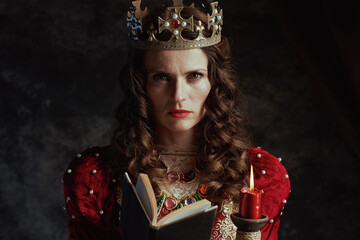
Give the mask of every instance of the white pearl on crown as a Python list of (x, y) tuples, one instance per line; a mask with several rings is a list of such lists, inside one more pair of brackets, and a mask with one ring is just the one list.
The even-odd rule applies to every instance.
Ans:
[(167, 27), (171, 26), (170, 25), (170, 23), (169, 22), (165, 22), (164, 26)]
[(179, 33), (179, 31), (177, 30), (175, 30), (173, 31), (174, 35), (178, 35)]
[(173, 19), (177, 19), (178, 17), (178, 15), (177, 14), (173, 14)]
[(180, 24), (184, 27), (186, 27), (187, 23), (185, 22), (183, 22)]

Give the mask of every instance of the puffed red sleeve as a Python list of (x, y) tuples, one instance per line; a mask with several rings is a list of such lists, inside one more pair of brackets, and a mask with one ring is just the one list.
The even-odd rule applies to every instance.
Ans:
[(285, 168), (281, 163), (281, 158), (278, 158), (259, 148), (252, 148), (250, 151), (250, 158), (254, 168), (254, 183), (256, 188), (262, 190), (262, 205), (263, 213), (269, 217), (269, 221), (268, 222), (261, 231), (261, 240), (278, 240), (278, 231), (280, 223), (280, 217), (287, 201), (290, 191), (290, 183), (288, 174)]
[(110, 171), (106, 166), (102, 157), (102, 148), (94, 147), (78, 155), (74, 158), (65, 172), (63, 177), (64, 189), (65, 205), (69, 218), (68, 222), (69, 236), (69, 240), (82, 239), (90, 240), (91, 239), (112, 239), (117, 240), (122, 239), (120, 230), (118, 229), (119, 206), (116, 201), (116, 186), (110, 175)]

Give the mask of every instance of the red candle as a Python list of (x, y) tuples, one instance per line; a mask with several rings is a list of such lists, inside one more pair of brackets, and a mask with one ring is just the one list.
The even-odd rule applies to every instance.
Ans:
[(253, 167), (251, 164), (250, 179), (250, 189), (245, 187), (241, 190), (240, 194), (239, 205), (239, 213), (242, 218), (253, 219), (260, 219), (262, 216), (262, 192), (257, 189), (254, 188)]

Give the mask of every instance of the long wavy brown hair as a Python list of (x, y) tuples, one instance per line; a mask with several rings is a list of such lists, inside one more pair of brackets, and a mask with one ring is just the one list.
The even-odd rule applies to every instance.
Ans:
[[(207, 198), (211, 201), (220, 203), (225, 194), (236, 202), (241, 188), (247, 185), (248, 161), (244, 156), (250, 146), (249, 138), (245, 128), (245, 119), (240, 109), (243, 105), (241, 101), (242, 97), (237, 83), (237, 79), (230, 59), (230, 45), (228, 39), (223, 36), (221, 42), (215, 45), (202, 48), (208, 59), (208, 74), (212, 87), (205, 103), (206, 112), (199, 124), (200, 146), (202, 150), (198, 155), (202, 155), (195, 164), (197, 170), (201, 171), (204, 177), (202, 181), (206, 183), (210, 191)], [(166, 173), (166, 168), (158, 158), (159, 154), (156, 150), (155, 141), (155, 124), (149, 97), (146, 91), (146, 84), (147, 74), (144, 62), (144, 51), (131, 48), (129, 60), (120, 75), (120, 84), (123, 91), (123, 99), (116, 111), (116, 116), (119, 126), (114, 132), (113, 139), (113, 146), (118, 156), (109, 162), (114, 175), (121, 179), (124, 172), (128, 171), (135, 182), (139, 173), (143, 172), (148, 174), (155, 188), (157, 188), (156, 181), (163, 179)], [(206, 27), (206, 14), (211, 6), (206, 5), (193, 8), (184, 7), (182, 14), (184, 18), (194, 15), (194, 20), (201, 20)], [(165, 19), (169, 16), (169, 12), (162, 6), (151, 11), (143, 23), (144, 25), (151, 24), (157, 25), (157, 16), (161, 16)], [(183, 32), (183, 37), (190, 39), (196, 38), (192, 32)], [(161, 40), (168, 39), (170, 34), (166, 32), (156, 37)], [(206, 31), (204, 34), (210, 35), (210, 31)]]

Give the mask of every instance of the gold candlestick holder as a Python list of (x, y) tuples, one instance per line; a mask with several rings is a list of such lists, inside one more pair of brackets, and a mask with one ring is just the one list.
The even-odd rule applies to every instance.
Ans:
[(237, 232), (237, 236), (236, 239), (239, 240), (261, 240), (261, 232), (260, 230), (264, 227), (268, 220), (268, 218), (266, 215), (262, 215), (262, 218), (258, 219), (249, 219), (240, 217), (240, 213), (232, 213), (231, 216), (232, 221), (237, 228), (238, 228)]

